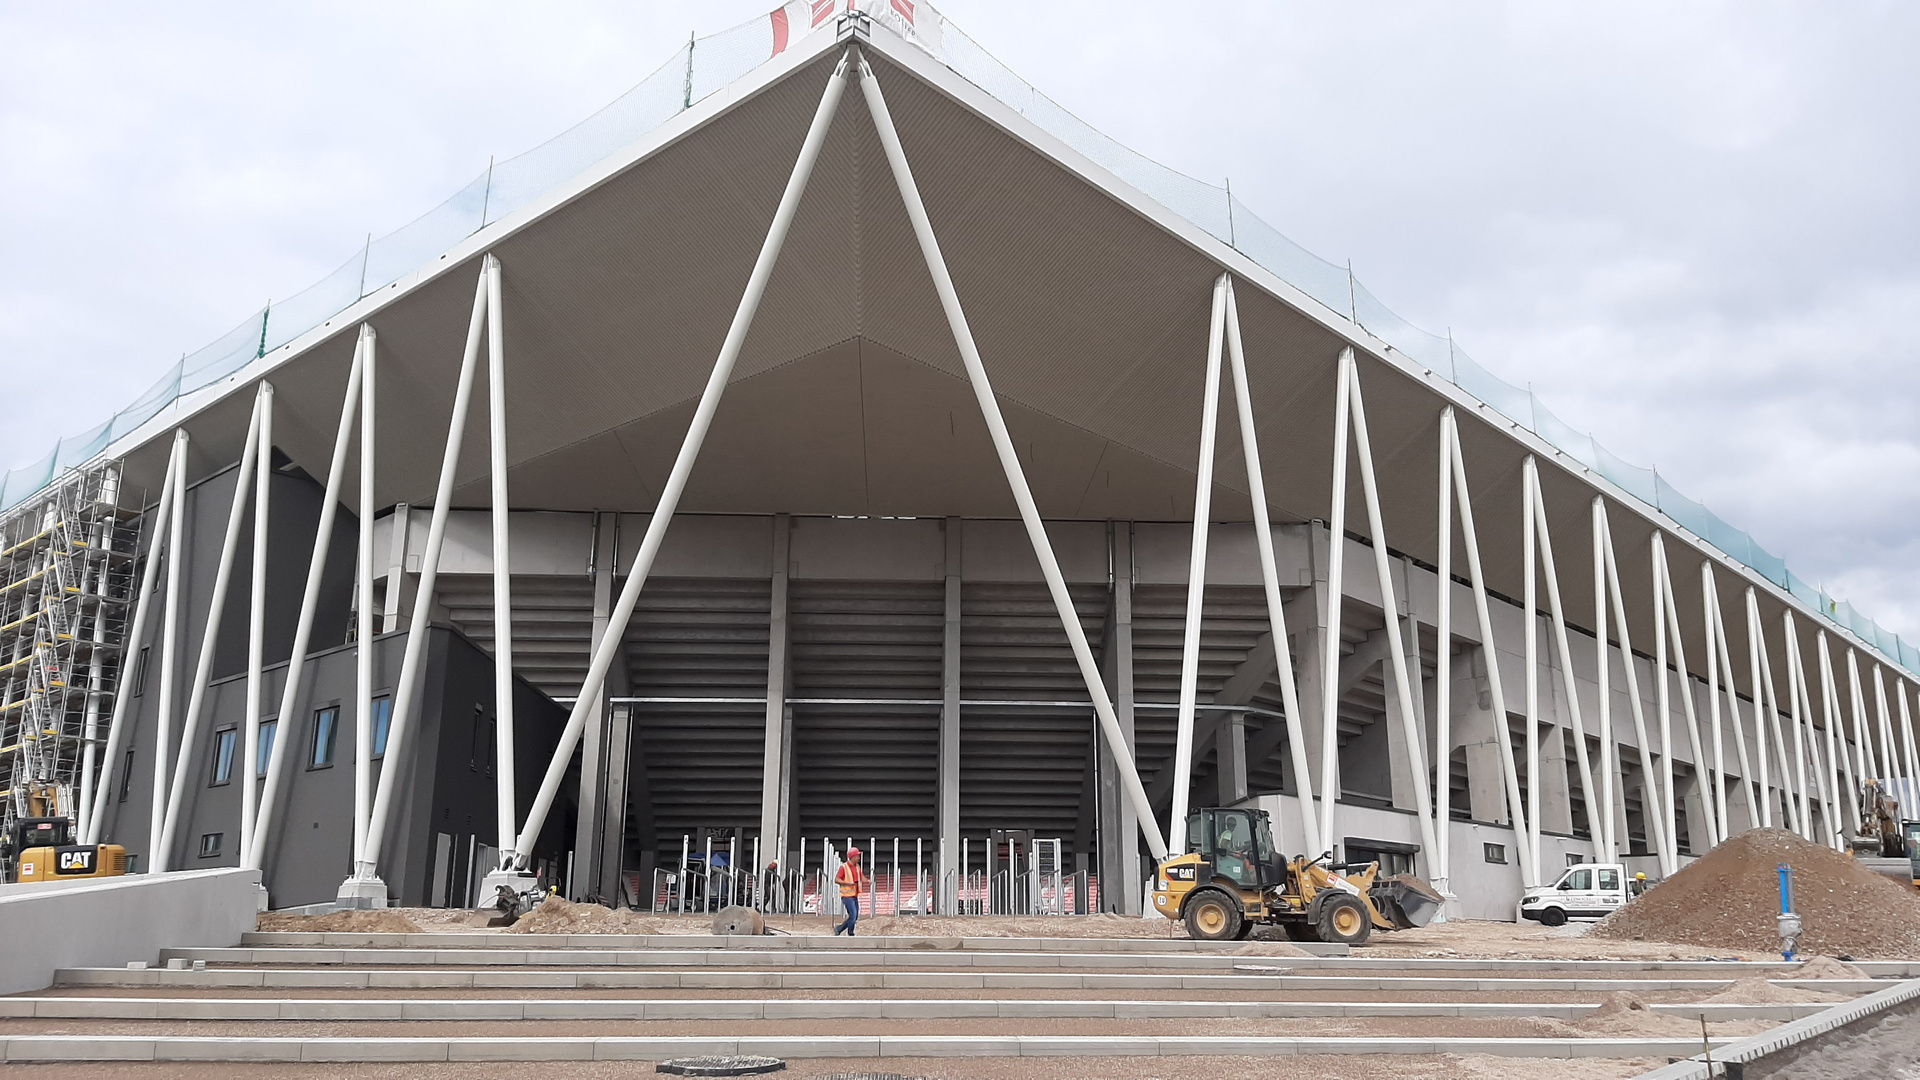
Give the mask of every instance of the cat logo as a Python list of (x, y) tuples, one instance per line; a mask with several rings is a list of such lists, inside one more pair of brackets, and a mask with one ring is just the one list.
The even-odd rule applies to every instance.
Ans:
[(1197, 866), (1191, 865), (1169, 866), (1166, 871), (1169, 880), (1195, 881)]
[(90, 875), (95, 872), (97, 849), (89, 847), (59, 848), (57, 855), (56, 873), (62, 875)]

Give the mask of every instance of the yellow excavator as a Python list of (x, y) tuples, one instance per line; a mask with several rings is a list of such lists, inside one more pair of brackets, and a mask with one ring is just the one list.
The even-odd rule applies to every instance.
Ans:
[(30, 792), (28, 808), (37, 815), (12, 819), (0, 840), (0, 863), (10, 864), (11, 871), (6, 877), (11, 884), (124, 875), (128, 869), (125, 848), (114, 844), (87, 845), (76, 842), (74, 819), (59, 813), (58, 793), (50, 788)]
[(1208, 808), (1194, 811), (1187, 819), (1187, 852), (1162, 861), (1155, 876), (1154, 907), (1165, 917), (1184, 922), (1190, 937), (1205, 940), (1244, 939), (1260, 924), (1278, 925), (1290, 939), (1362, 946), (1373, 932), (1409, 929), (1427, 925), (1445, 901), (1427, 882), (1408, 873), (1379, 879), (1377, 863), (1350, 865), (1331, 862), (1331, 851), (1311, 860), (1302, 855), (1287, 860), (1275, 853), (1269, 816), (1265, 811), (1239, 808)]

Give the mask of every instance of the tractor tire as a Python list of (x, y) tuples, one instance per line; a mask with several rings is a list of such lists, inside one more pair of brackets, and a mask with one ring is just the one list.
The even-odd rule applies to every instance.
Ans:
[(1358, 898), (1346, 893), (1327, 895), (1320, 905), (1314, 924), (1316, 935), (1323, 942), (1359, 946), (1366, 943), (1372, 930), (1371, 919), (1365, 905)]
[(1289, 941), (1302, 942), (1314, 942), (1319, 940), (1311, 924), (1307, 922), (1290, 919), (1280, 924), (1284, 935)]
[(1559, 927), (1565, 925), (1567, 921), (1567, 914), (1563, 909), (1552, 907), (1542, 909), (1538, 921), (1544, 926), (1551, 928)]
[(1222, 941), (1237, 939), (1245, 922), (1238, 900), (1216, 888), (1199, 890), (1187, 900), (1183, 914), (1184, 923), (1191, 939)]
[(1256, 923), (1252, 920), (1243, 917), (1241, 927), (1236, 936), (1236, 940), (1246, 940), (1252, 938), (1257, 928)]

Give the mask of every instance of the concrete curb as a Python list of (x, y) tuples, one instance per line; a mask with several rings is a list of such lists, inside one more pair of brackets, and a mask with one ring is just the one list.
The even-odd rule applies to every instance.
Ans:
[(261, 1061), (290, 1062), (651, 1060), (707, 1054), (762, 1055), (790, 1058), (829, 1057), (1082, 1056), (1284, 1056), (1313, 1054), (1450, 1055), (1473, 1054), (1534, 1058), (1671, 1056), (1699, 1045), (1675, 1039), (1591, 1039), (1040, 1036), (929, 1036), (474, 1038), (248, 1038), (57, 1035), (0, 1038), (0, 1059), (9, 1062), (148, 1061)]
[[(0, 999), (0, 1018), (256, 1021), (465, 1021), (900, 1019), (1065, 1018), (1122, 1019), (1171, 1018), (1240, 1018), (1441, 1017), (1474, 1018), (1543, 1017), (1575, 1020), (1601, 1007), (1592, 1003), (1207, 1001), (923, 999), (475, 999), (18, 997)], [(1824, 1004), (1655, 1004), (1653, 1011), (1692, 1019), (1703, 1016), (1712, 1021), (1758, 1020), (1785, 1021), (1807, 1017), (1830, 1008)]]
[(1816, 1014), (1714, 1049), (1712, 1072), (1701, 1054), (1696, 1051), (1687, 1059), (1643, 1074), (1635, 1080), (1710, 1080), (1721, 1073), (1719, 1066), (1728, 1061), (1749, 1062), (1801, 1043), (1845, 1025), (1920, 998), (1920, 978), (1902, 982), (1849, 1002), (1843, 1002)]
[[(880, 936), (847, 938), (827, 935), (779, 935), (755, 936), (582, 934), (513, 934), (498, 932), (398, 933), (277, 931), (251, 931), (243, 935), (241, 945), (260, 946), (283, 945), (411, 947), (416, 948), (553, 948), (702, 949), (791, 951), (797, 949), (908, 951), (943, 950), (1041, 952), (1123, 952), (1231, 954), (1251, 943), (1240, 941), (1213, 942), (1182, 938), (1080, 938)], [(1342, 957), (1350, 954), (1347, 945), (1307, 942), (1291, 944), (1316, 957)]]

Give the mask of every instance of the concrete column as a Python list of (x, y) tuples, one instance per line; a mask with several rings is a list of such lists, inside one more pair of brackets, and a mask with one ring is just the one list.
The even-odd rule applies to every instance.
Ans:
[[(596, 879), (601, 897), (616, 901), (620, 895), (620, 877), (625, 854), (631, 737), (632, 705), (615, 703), (608, 711), (606, 738), (604, 742), (605, 770), (603, 826), (599, 848), (599, 864)], [(643, 874), (642, 891), (650, 887), (651, 874)], [(650, 832), (642, 835), (650, 842)]]
[[(604, 863), (603, 845), (609, 820), (624, 826), (624, 801), (614, 803), (607, 791), (607, 690), (603, 686), (583, 731), (581, 778), (575, 840), (574, 899), (609, 897), (613, 882), (600, 876), (599, 869)], [(594, 583), (593, 612), (590, 649), (597, 649), (608, 628), (617, 558), (617, 514), (596, 514), (588, 567)], [(624, 662), (615, 666), (620, 679), (615, 694), (625, 694)], [(402, 529), (405, 519), (396, 511), (395, 530)], [(390, 579), (389, 604), (396, 598)], [(397, 542), (394, 549), (404, 551), (404, 542)]]
[(786, 819), (782, 809), (788, 805), (791, 771), (787, 751), (787, 689), (789, 681), (788, 578), (790, 559), (790, 517), (776, 514), (773, 524), (768, 666), (767, 670), (761, 806), (759, 834), (764, 855), (771, 861), (772, 853), (784, 852)]
[(1709, 848), (1709, 834), (1707, 830), (1707, 809), (1705, 797), (1708, 789), (1703, 780), (1703, 771), (1697, 767), (1689, 770), (1684, 779), (1678, 782), (1680, 800), (1684, 810), (1688, 832), (1688, 850), (1694, 855), (1705, 855)]
[(953, 911), (955, 897), (947, 875), (960, 867), (960, 798), (962, 555), (962, 523), (959, 517), (949, 517), (945, 524), (945, 605), (942, 698), (937, 780), (937, 805), (938, 849), (944, 854), (939, 905), (941, 911)]
[[(1410, 748), (1407, 744), (1398, 695), (1390, 692), (1385, 697), (1386, 711), (1385, 720), (1388, 746), (1392, 805), (1398, 809), (1417, 811), (1418, 807), (1414, 784), (1414, 749), (1424, 763), (1428, 755), (1427, 747)], [(1417, 622), (1409, 616), (1402, 621), (1402, 632), (1414, 705), (1417, 712), (1415, 719), (1417, 728), (1424, 733), (1427, 729), (1424, 712), (1425, 698), (1423, 685)]]
[(1216, 758), (1217, 797), (1219, 805), (1237, 804), (1248, 797), (1246, 716), (1245, 712), (1236, 711), (1218, 714), (1218, 732), (1215, 738)]
[(382, 615), (382, 633), (390, 633), (400, 628), (403, 585), (405, 580), (410, 524), (410, 506), (406, 503), (398, 503), (391, 517), (390, 546)]
[(1453, 665), (1452, 724), (1456, 745), (1465, 748), (1469, 794), (1469, 811), (1473, 821), (1510, 823), (1505, 798), (1504, 781), (1498, 740), (1506, 737), (1506, 724), (1493, 713), (1485, 647), (1463, 646), (1456, 652)]
[(1321, 789), (1320, 769), (1323, 749), (1324, 649), (1340, 649), (1339, 636), (1325, 625), (1327, 582), (1317, 579), (1306, 595), (1311, 596), (1311, 605), (1288, 605), (1289, 613), (1299, 612), (1305, 623), (1295, 633), (1299, 701), (1303, 715), (1302, 734), (1316, 795), (1322, 808), (1321, 819), (1330, 811), (1330, 804), (1337, 800), (1340, 780), (1336, 754), (1335, 789), (1330, 792)]
[[(1107, 911), (1138, 916), (1141, 897), (1138, 884), (1144, 880), (1139, 854), (1138, 825), (1135, 812), (1122, 791), (1116, 761), (1103, 742), (1100, 749), (1099, 768), (1100, 857), (1101, 907)], [(1113, 595), (1108, 639), (1103, 650), (1103, 674), (1130, 752), (1135, 748), (1134, 736), (1135, 726), (1132, 625), (1134, 570), (1131, 522), (1113, 522), (1110, 531)]]

